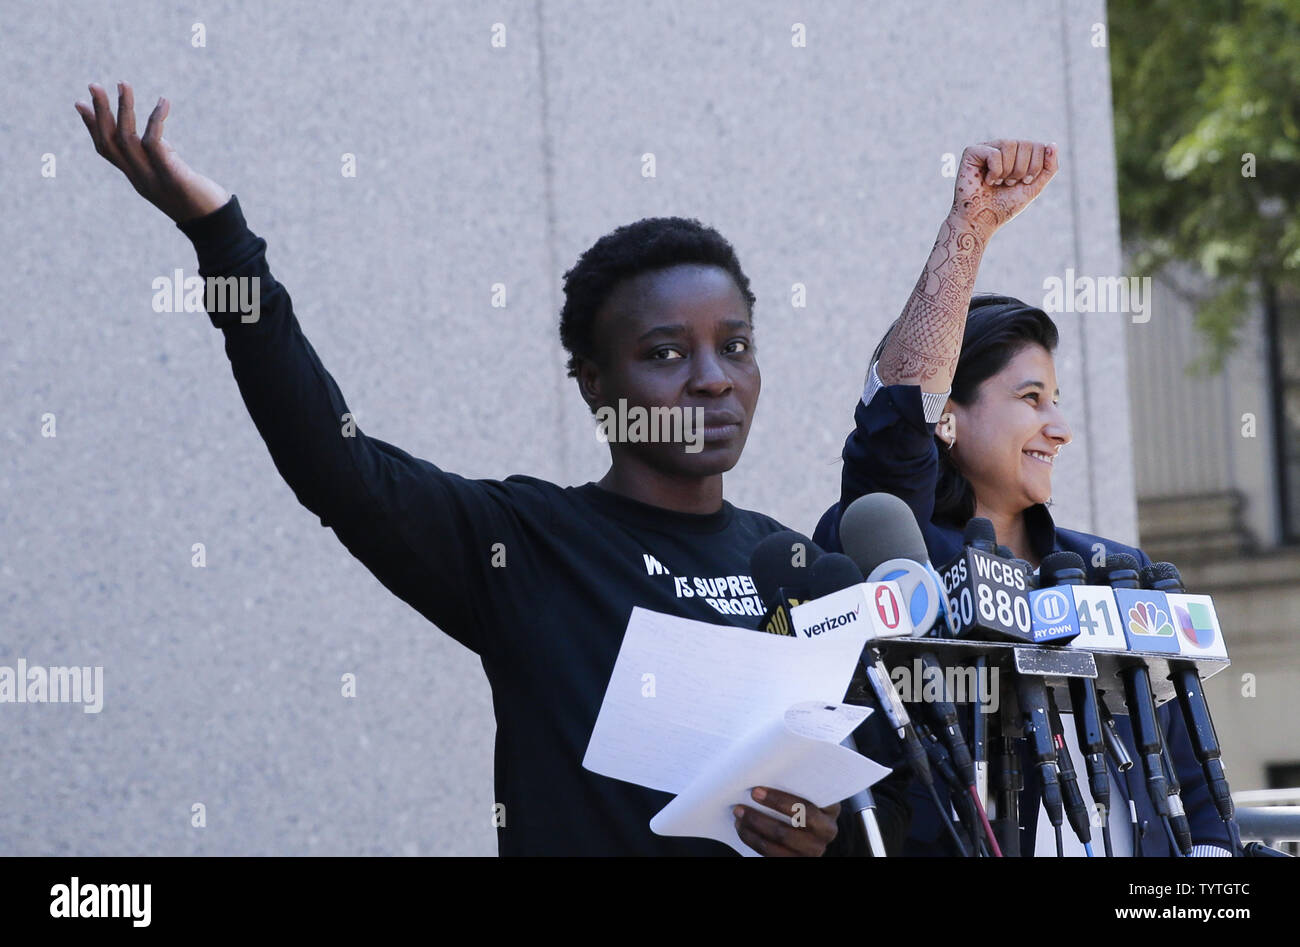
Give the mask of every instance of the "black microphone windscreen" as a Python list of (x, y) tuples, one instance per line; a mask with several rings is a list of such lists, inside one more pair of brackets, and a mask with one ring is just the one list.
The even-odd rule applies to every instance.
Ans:
[(768, 535), (756, 545), (750, 556), (750, 572), (758, 593), (765, 606), (770, 608), (778, 604), (780, 588), (799, 588), (808, 586), (808, 568), (823, 555), (822, 550), (806, 536), (794, 530), (784, 530)]
[(1052, 552), (1044, 557), (1040, 563), (1039, 571), (1040, 579), (1040, 587), (1050, 587), (1058, 584), (1058, 575), (1068, 570), (1077, 570), (1081, 579), (1087, 576), (1086, 565), (1082, 557), (1076, 553), (1068, 551)]
[(841, 519), (839, 534), (842, 547), (864, 576), (869, 576), (880, 563), (895, 558), (904, 558), (924, 563), (929, 561), (928, 552), (921, 532), (911, 508), (901, 499), (889, 493), (873, 493), (857, 498), (845, 511)]
[(1182, 584), (1181, 576), (1176, 566), (1169, 562), (1155, 562), (1143, 569), (1141, 574), (1142, 584), (1144, 588), (1153, 588), (1157, 582), (1176, 582), (1181, 588)]
[(862, 573), (852, 559), (841, 553), (825, 553), (809, 570), (809, 592), (814, 599), (827, 595), (858, 584), (864, 581)]
[(1088, 584), (1097, 585), (1110, 585), (1110, 574), (1119, 571), (1132, 571), (1136, 574), (1139, 567), (1138, 560), (1133, 556), (1123, 553), (1107, 554), (1101, 566), (1090, 565), (1088, 572)]
[(1012, 550), (1007, 546), (999, 544), (995, 548), (995, 554), (1000, 557), (1006, 559), (1016, 560), (1017, 558)]
[(981, 541), (987, 542), (991, 545), (996, 545), (996, 532), (991, 521), (983, 517), (973, 517), (968, 522), (963, 532), (963, 545), (969, 546)]

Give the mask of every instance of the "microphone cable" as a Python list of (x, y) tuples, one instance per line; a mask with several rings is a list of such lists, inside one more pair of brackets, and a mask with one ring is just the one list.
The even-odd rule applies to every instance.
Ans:
[[(1114, 766), (1115, 773), (1123, 778), (1132, 832), (1134, 857), (1139, 857), (1141, 850), (1141, 833), (1129, 773), (1133, 766), (1133, 761), (1119, 736), (1116, 724), (1112, 713), (1099, 692), (1098, 697), (1098, 710), (1102, 724), (1102, 732), (1109, 762)], [(1109, 844), (1109, 827), (1107, 823), (1104, 838)]]
[[(941, 742), (925, 723), (915, 720), (913, 725), (928, 755), (931, 764), (948, 786), (952, 786), (958, 782), (947, 751)], [(957, 821), (953, 818), (951, 799), (948, 805), (944, 804), (938, 792), (936, 783), (932, 780), (928, 785), (929, 792), (951, 841), (963, 857), (973, 857), (958, 831)], [(978, 854), (978, 847), (974, 854)]]
[(1134, 794), (1130, 777), (1129, 771), (1125, 770), (1122, 774), (1129, 803), (1131, 816), (1132, 830), (1133, 857), (1143, 857), (1142, 844), (1142, 834), (1139, 826), (1134, 799)]

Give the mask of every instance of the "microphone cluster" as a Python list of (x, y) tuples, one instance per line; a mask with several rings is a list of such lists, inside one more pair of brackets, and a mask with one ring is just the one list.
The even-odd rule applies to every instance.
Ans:
[[(1227, 652), (1211, 596), (1188, 594), (1174, 565), (1158, 562), (1144, 568), (1130, 555), (1099, 555), (1090, 566), (1072, 551), (1044, 556), (1037, 572), (998, 543), (991, 522), (977, 517), (966, 526), (961, 553), (937, 570), (930, 564), (924, 539), (910, 508), (896, 496), (880, 493), (861, 497), (844, 511), (838, 532), (846, 555), (822, 552), (807, 538), (790, 530), (767, 537), (752, 553), (751, 572), (767, 612), (759, 628), (772, 633), (812, 637), (853, 622), (870, 622), (868, 643), (846, 700), (866, 703), (883, 713), (901, 744), (907, 768), (931, 796), (954, 851), (964, 856), (1019, 854), (1019, 801), (1025, 764), (1036, 770), (1044, 806), (1062, 852), (1061, 828), (1066, 819), (1090, 856), (1092, 822), (1078, 781), (1082, 771), (1100, 819), (1107, 855), (1112, 852), (1108, 821), (1111, 768), (1128, 782), (1130, 773), (1145, 774), (1146, 791), (1176, 853), (1189, 854), (1193, 843), (1179, 794), (1181, 789), (1156, 710), (1157, 704), (1176, 698), (1219, 815), (1226, 822), (1236, 855), (1241, 853), (1220, 746), (1203, 692), (1201, 668), (1211, 674), (1227, 666)], [(958, 702), (948, 693), (904, 700), (892, 681), (885, 655), (908, 658), (941, 681), (946, 668), (973, 663), (981, 673), (989, 665), (1011, 672), (997, 717), (981, 712), (991, 695), (975, 693)], [(1083, 766), (1076, 768), (1067, 747), (1061, 713), (1071, 711)], [(1128, 713), (1134, 734), (1136, 761), (1118, 734), (1113, 713)], [(874, 849), (880, 846), (867, 795), (858, 805)], [(1135, 855), (1141, 853), (1141, 829), (1131, 803)], [(963, 717), (974, 739), (964, 737)], [(971, 675), (978, 689), (983, 673)]]

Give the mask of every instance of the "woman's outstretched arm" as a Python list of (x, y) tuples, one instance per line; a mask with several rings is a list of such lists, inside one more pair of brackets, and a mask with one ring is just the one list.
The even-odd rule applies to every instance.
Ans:
[[(99, 153), (125, 174), (139, 194), (168, 215), (195, 245), (210, 321), (224, 332), (226, 350), (239, 391), (279, 473), (294, 493), (386, 587), (466, 646), (480, 653), (494, 644), (474, 604), (476, 587), (483, 586), (487, 557), (485, 536), (512, 537), (516, 526), (511, 499), (499, 483), (460, 478), (363, 432), (354, 421), (341, 392), (301, 330), (287, 290), (272, 275), (266, 259), (266, 241), (248, 229), (237, 197), (187, 166), (161, 136), (169, 105), (163, 98), (150, 116), (143, 138), (136, 137), (130, 85), (121, 84), (116, 121), (103, 88), (91, 85), (93, 109), (76, 103)], [(213, 283), (226, 283), (226, 290), (213, 292)]]

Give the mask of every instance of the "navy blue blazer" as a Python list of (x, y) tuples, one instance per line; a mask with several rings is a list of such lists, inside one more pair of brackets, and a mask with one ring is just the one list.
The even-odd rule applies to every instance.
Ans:
[[(837, 527), (843, 510), (859, 496), (886, 491), (908, 502), (921, 528), (932, 564), (940, 568), (961, 552), (963, 524), (932, 520), (940, 465), (932, 425), (925, 422), (919, 385), (896, 385), (881, 387), (867, 406), (859, 398), (855, 412), (855, 428), (844, 444), (841, 499), (822, 516), (812, 539), (826, 551), (841, 551)], [(1183, 717), (1171, 700), (1157, 710), (1181, 787), (1181, 795), (1195, 844), (1215, 844), (1231, 850), (1230, 836), (1214, 805), (1202, 769), (1195, 758)], [(1089, 562), (1099, 542), (1108, 554), (1128, 553), (1145, 566), (1151, 561), (1140, 549), (1082, 532), (1058, 528), (1045, 505), (1039, 504), (1026, 511), (1026, 525), (1034, 552), (1040, 558), (1054, 551), (1073, 551)], [(914, 783), (909, 792), (913, 815), (904, 855), (952, 855), (930, 796)], [(1141, 846), (1145, 856), (1172, 856), (1167, 836), (1143, 788), (1145, 781), (1135, 774), (1133, 784), (1139, 822), (1147, 823)], [(1036, 767), (1023, 765), (1025, 788), (1021, 798), (1022, 854), (1033, 852), (1041, 794)], [(1127, 715), (1116, 715), (1116, 725), (1139, 769), (1141, 765)], [(1123, 782), (1112, 778), (1111, 807), (1127, 807)], [(883, 745), (880, 726), (862, 737), (877, 749)], [(894, 753), (892, 759), (879, 760), (887, 765), (898, 765), (902, 754)]]

